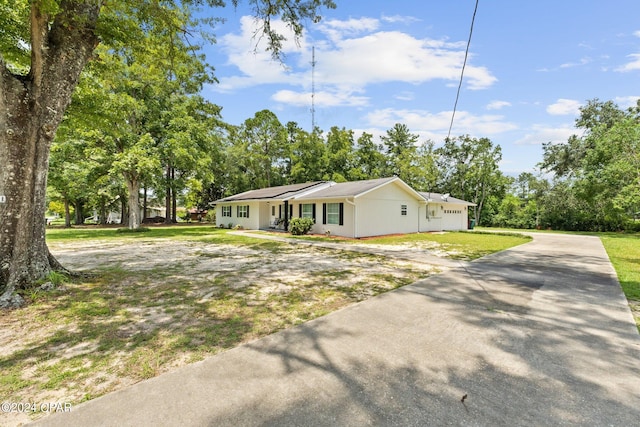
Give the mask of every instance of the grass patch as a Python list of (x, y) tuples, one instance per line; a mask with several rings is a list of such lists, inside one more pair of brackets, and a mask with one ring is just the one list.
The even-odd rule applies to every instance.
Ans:
[(115, 233), (122, 234), (128, 234), (143, 233), (148, 232), (151, 230), (149, 228), (145, 227), (141, 227), (133, 229), (127, 228), (118, 228)]
[(599, 235), (616, 272), (623, 291), (630, 304), (639, 331), (640, 333), (640, 234), (622, 234), (607, 233)]
[(237, 242), (256, 241), (253, 239), (227, 233), (231, 230), (223, 230), (211, 225), (176, 225), (172, 226), (154, 226), (141, 228), (144, 232), (120, 228), (89, 226), (79, 226), (67, 229), (61, 228), (48, 228), (46, 231), (47, 240), (52, 242), (59, 241), (67, 241), (91, 239), (96, 240), (150, 239), (168, 239), (202, 241), (229, 242)]
[(365, 244), (400, 245), (414, 245), (419, 246), (430, 243), (432, 248), (446, 251), (450, 253), (449, 257), (454, 259), (469, 260), (473, 260), (492, 253), (500, 251), (531, 241), (531, 237), (515, 233), (458, 232), (447, 232), (443, 233), (418, 233), (395, 236), (386, 236), (363, 239), (358, 242)]
[(467, 232), (453, 232), (438, 233), (417, 233), (356, 239), (350, 239), (342, 237), (329, 237), (316, 235), (294, 236), (285, 236), (294, 239), (324, 242), (340, 243), (346, 245), (352, 244), (365, 245), (405, 245), (410, 247), (423, 248), (448, 252), (448, 258), (464, 260), (473, 260), (489, 254), (497, 252), (531, 241), (531, 237), (515, 232), (485, 232), (481, 231)]

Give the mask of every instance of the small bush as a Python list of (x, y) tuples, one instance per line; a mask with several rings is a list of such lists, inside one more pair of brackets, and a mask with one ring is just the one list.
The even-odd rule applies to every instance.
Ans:
[(235, 230), (244, 230), (244, 227), (241, 225), (239, 224), (234, 227), (232, 228)]
[(311, 218), (293, 218), (289, 223), (289, 227), (291, 234), (296, 235), (302, 235), (306, 234), (310, 231), (314, 224), (314, 220)]

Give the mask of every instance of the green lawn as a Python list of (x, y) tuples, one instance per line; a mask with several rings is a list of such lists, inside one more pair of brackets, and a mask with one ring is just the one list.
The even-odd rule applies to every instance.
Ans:
[(417, 233), (357, 239), (349, 239), (338, 237), (312, 236), (289, 236), (297, 239), (341, 243), (346, 245), (350, 244), (371, 245), (403, 245), (416, 247), (431, 248), (446, 251), (450, 253), (449, 257), (454, 259), (471, 260), (496, 252), (531, 241), (530, 237), (514, 232), (504, 232), (500, 233), (479, 231), (473, 232), (463, 232), (429, 233)]
[(600, 237), (612, 263), (616, 271), (619, 281), (632, 309), (640, 333), (640, 233), (632, 234), (621, 234), (607, 233), (600, 236)]
[(387, 244), (391, 245), (406, 244), (418, 244), (422, 242), (432, 242), (439, 245), (444, 250), (452, 251), (451, 258), (469, 260), (476, 259), (489, 254), (501, 251), (531, 241), (530, 237), (515, 233), (458, 232), (449, 232), (445, 233), (421, 233), (396, 236), (386, 236), (360, 240), (364, 244)]
[(233, 240), (237, 238), (233, 235), (229, 235), (223, 230), (211, 225), (189, 225), (159, 226), (153, 225), (145, 228), (146, 232), (129, 233), (120, 228), (110, 227), (86, 226), (79, 226), (67, 229), (63, 228), (56, 228), (52, 227), (47, 229), (47, 241), (94, 239), (108, 240), (117, 239), (151, 239), (166, 238), (192, 240), (214, 239)]

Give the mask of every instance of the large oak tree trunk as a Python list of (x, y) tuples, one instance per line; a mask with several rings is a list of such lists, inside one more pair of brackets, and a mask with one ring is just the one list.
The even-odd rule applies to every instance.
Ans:
[(139, 182), (135, 174), (129, 173), (123, 173), (126, 182), (128, 191), (128, 212), (129, 210), (128, 219), (129, 217), (128, 226), (129, 229), (136, 229), (140, 228), (141, 223), (139, 198), (140, 186)]
[(11, 74), (0, 55), (0, 195), (4, 195), (5, 203), (0, 203), (0, 307), (20, 304), (21, 300), (16, 291), (30, 286), (53, 270), (61, 267), (50, 254), (45, 241), (45, 198), (50, 147), (83, 67), (89, 59), (98, 42), (93, 30), (98, 16), (100, 2), (89, 2), (62, 0), (60, 10), (53, 22), (38, 8), (39, 2), (32, 3), (31, 18), (31, 43), (32, 49), (30, 74), (23, 76)]
[(165, 207), (165, 224), (171, 224), (171, 215), (172, 207), (171, 202), (172, 198), (171, 196), (172, 192), (171, 169), (172, 169), (169, 163), (166, 168), (166, 184)]

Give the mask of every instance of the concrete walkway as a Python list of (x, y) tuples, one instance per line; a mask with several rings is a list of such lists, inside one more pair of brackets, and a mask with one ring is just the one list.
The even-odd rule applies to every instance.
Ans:
[(38, 422), (40, 426), (335, 426), (370, 425), (423, 426), (427, 425), (506, 426), (556, 425), (621, 426), (637, 425), (640, 418), (640, 336), (600, 240), (594, 237), (535, 234), (533, 242), (460, 266), (406, 287), (390, 292), (289, 330), (278, 333), (73, 408), (70, 413), (55, 414)]

